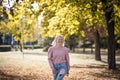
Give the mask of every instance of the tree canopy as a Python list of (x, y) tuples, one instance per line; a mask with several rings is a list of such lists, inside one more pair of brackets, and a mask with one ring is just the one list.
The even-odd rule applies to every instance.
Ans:
[[(103, 8), (102, 2), (99, 0), (85, 0), (87, 1), (79, 0), (39, 0), (26, 0), (22, 1), (16, 0), (16, 1), (12, 7), (10, 7), (10, 10), (6, 11), (5, 7), (1, 7), (0, 10), (2, 14), (0, 14), (1, 18), (4, 18), (2, 17), (9, 19), (8, 23), (6, 23), (10, 26), (5, 25), (7, 26), (3, 25), (5, 24), (7, 24), (1, 21), (2, 27), (2, 28), (6, 28), (15, 35), (20, 33), (21, 30), (20, 29), (22, 22), (26, 23), (27, 31), (26, 33), (30, 34), (31, 31), (30, 26), (36, 26), (38, 18), (42, 11), (43, 14), (42, 17), (41, 25), (40, 25), (42, 32), (42, 36), (48, 36), (53, 37), (58, 34), (62, 34), (67, 38), (72, 35), (75, 34), (80, 36), (81, 37), (85, 37), (84, 27), (89, 26), (93, 28), (93, 30), (99, 29), (97, 28), (100, 27), (106, 28), (106, 23)], [(119, 31), (119, 22), (120, 18), (119, 13), (120, 8), (119, 7), (119, 0), (115, 0), (117, 1), (111, 1), (114, 3), (115, 15), (115, 34), (118, 35), (120, 34)], [(16, 34), (15, 32), (17, 28), (18, 32)], [(37, 31), (33, 31), (33, 33), (35, 32)], [(26, 29), (25, 27), (24, 31)], [(22, 20), (24, 19), (25, 21)], [(94, 28), (93, 26), (94, 24)], [(31, 25), (32, 24), (34, 25)], [(2, 32), (2, 29), (1, 30)]]
[[(59, 0), (61, 1), (55, 0), (50, 1), (45, 0), (48, 2), (43, 1), (44, 5), (46, 4), (46, 5), (43, 10), (44, 11), (43, 18), (41, 25), (41, 26), (43, 30), (42, 34), (46, 36), (54, 36), (58, 34), (62, 34), (65, 35), (66, 38), (73, 34), (76, 34), (81, 36), (85, 36), (84, 29), (82, 28), (88, 26), (92, 26), (94, 25), (93, 29), (95, 30), (100, 28), (101, 27), (106, 28), (106, 23), (104, 14), (105, 14), (103, 10), (104, 10), (102, 6), (103, 6), (102, 2), (99, 0), (93, 1), (95, 0), (88, 0), (84, 1), (80, 0)], [(115, 9), (116, 21), (115, 30), (116, 34), (119, 34), (119, 28), (116, 27), (119, 26), (119, 22), (117, 22), (119, 18), (119, 13), (118, 11), (120, 10), (118, 5), (115, 3), (119, 3), (117, 1), (113, 1)], [(42, 0), (41, 3), (42, 5)]]

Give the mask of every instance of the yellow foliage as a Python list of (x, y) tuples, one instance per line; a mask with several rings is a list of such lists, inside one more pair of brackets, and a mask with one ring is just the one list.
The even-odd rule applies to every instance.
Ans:
[(116, 5), (114, 5), (115, 11), (116, 11), (115, 16), (119, 17), (120, 19), (120, 7), (119, 7)]
[(117, 43), (120, 43), (120, 40), (118, 40)]
[(85, 33), (82, 29), (82, 31), (80, 31), (82, 37), (85, 37)]
[(72, 23), (75, 25), (79, 25), (80, 24), (78, 20), (72, 20)]

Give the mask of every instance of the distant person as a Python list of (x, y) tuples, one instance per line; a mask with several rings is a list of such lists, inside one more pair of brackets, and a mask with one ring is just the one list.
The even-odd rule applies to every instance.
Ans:
[(68, 76), (70, 68), (69, 53), (69, 49), (65, 47), (64, 46), (64, 39), (62, 35), (58, 35), (58, 37), (57, 35), (52, 43), (53, 46), (49, 47), (48, 52), (48, 58), (49, 64), (52, 70), (53, 74), (54, 80), (62, 80), (66, 74)]
[(2, 43), (2, 38), (0, 36), (0, 45), (2, 45), (3, 41)]
[(22, 53), (22, 46), (20, 40), (18, 40), (18, 47)]
[(14, 47), (14, 41), (11, 41), (11, 51)]

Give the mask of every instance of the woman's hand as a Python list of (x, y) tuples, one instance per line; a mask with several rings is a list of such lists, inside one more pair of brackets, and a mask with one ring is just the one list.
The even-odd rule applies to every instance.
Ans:
[(69, 72), (68, 71), (66, 75), (69, 76)]
[(57, 72), (55, 68), (52, 68), (52, 72), (55, 74)]

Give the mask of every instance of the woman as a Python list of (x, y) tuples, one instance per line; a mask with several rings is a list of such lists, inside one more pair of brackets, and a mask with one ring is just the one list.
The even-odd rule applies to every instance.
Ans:
[(48, 50), (48, 58), (49, 64), (52, 70), (54, 78), (54, 80), (62, 80), (65, 75), (67, 74), (68, 76), (70, 68), (69, 55), (69, 49), (65, 47), (64, 46), (64, 39), (62, 35), (59, 35), (58, 37), (57, 35), (52, 44), (54, 46), (51, 46)]

